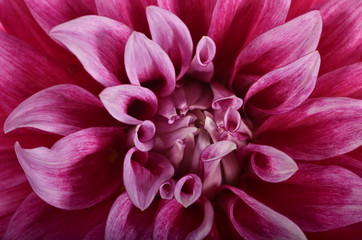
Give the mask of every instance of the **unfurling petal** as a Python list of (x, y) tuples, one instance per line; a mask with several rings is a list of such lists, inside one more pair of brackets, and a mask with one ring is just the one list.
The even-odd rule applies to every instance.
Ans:
[(123, 170), (123, 181), (129, 197), (135, 206), (143, 211), (149, 207), (157, 193), (161, 184), (172, 177), (174, 173), (174, 169), (171, 163), (162, 154), (151, 152), (143, 152), (139, 151), (135, 148), (131, 148), (125, 156)]
[(201, 195), (202, 191), (202, 184), (201, 180), (198, 175), (193, 174), (189, 174), (179, 179), (175, 186), (174, 193), (175, 199), (186, 208), (188, 207), (198, 200)]
[(157, 94), (162, 97), (168, 96), (174, 91), (176, 82), (175, 77), (175, 72), (174, 67), (169, 57), (163, 49), (156, 43), (147, 38), (144, 34), (137, 32), (133, 32), (127, 42), (125, 50), (125, 68), (131, 84), (138, 85), (149, 88)]
[(362, 143), (362, 100), (358, 100), (349, 98), (318, 98), (308, 100), (298, 107), (286, 113), (272, 116), (265, 121), (258, 129), (255, 134), (255, 140), (262, 144), (272, 146), (281, 150), (294, 159), (299, 160), (319, 160), (340, 155), (358, 148)]
[(172, 198), (174, 197), (175, 181), (173, 179), (169, 179), (169, 180), (163, 183), (160, 187), (159, 191), (161, 198), (168, 200), (174, 199)]
[(213, 96), (214, 96), (212, 104), (212, 108), (216, 110), (220, 110), (221, 109), (225, 111), (230, 107), (237, 110), (242, 107), (243, 101), (242, 99), (234, 95), (231, 91), (227, 89), (222, 85), (216, 82), (211, 85), (211, 87), (213, 92)]
[(84, 16), (56, 26), (49, 33), (51, 37), (65, 45), (79, 60), (90, 75), (101, 84), (107, 87), (116, 85), (127, 82), (123, 59), (126, 42), (132, 31), (125, 25), (117, 21), (105, 17), (97, 16)]
[(177, 78), (175, 79), (179, 80), (186, 72), (188, 68), (191, 61), (193, 49), (193, 45), (191, 36), (189, 31), (185, 24), (175, 15), (168, 11), (164, 9), (155, 6), (151, 6), (146, 9), (147, 20), (149, 24), (152, 40), (158, 44), (169, 56), (174, 66)]
[(204, 239), (208, 235), (211, 230), (213, 224), (214, 214), (212, 206), (208, 199), (201, 197), (197, 202), (187, 208), (185, 208), (175, 200), (171, 200), (161, 208), (156, 217), (155, 222), (153, 233), (153, 239), (164, 240), (168, 239), (181, 240), (185, 239), (189, 240), (194, 239)]
[(107, 112), (102, 105), (101, 101), (93, 95), (80, 87), (69, 84), (63, 84), (48, 88), (33, 95), (18, 106), (8, 117), (4, 125), (4, 130), (6, 133), (19, 128), (30, 127), (57, 134), (64, 136), (88, 127), (95, 127), (115, 125), (116, 121), (112, 120)]
[(124, 84), (119, 86), (109, 87), (103, 90), (99, 96), (101, 100), (105, 107), (112, 116), (118, 120), (124, 123), (134, 125), (141, 124), (143, 120), (151, 119), (157, 112), (158, 104), (157, 98), (154, 93), (150, 90), (146, 88), (139, 86)]
[(120, 149), (124, 135), (118, 128), (88, 128), (67, 136), (59, 140), (50, 149), (42, 147), (31, 149), (25, 149), (21, 147), (19, 143), (15, 143), (15, 151), (19, 161), (27, 176), (31, 186), (38, 196), (48, 203), (58, 208), (69, 210), (81, 209), (93, 206), (102, 201), (112, 194), (120, 184), (122, 180), (119, 175), (122, 165), (119, 158), (120, 153), (115, 150)]
[(137, 149), (141, 151), (146, 152), (152, 149), (154, 145), (154, 138), (156, 130), (154, 123), (148, 120), (146, 120), (139, 124), (132, 130), (131, 135), (133, 139), (133, 143)]

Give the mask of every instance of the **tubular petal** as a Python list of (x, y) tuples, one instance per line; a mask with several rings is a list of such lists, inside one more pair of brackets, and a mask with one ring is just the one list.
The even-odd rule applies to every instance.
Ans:
[(161, 198), (168, 200), (172, 200), (174, 196), (175, 182), (173, 179), (169, 179), (169, 180), (163, 183), (160, 187), (159, 191)]
[(154, 145), (154, 138), (156, 130), (154, 123), (148, 120), (147, 120), (136, 126), (135, 130), (134, 141), (135, 147), (141, 151), (145, 151), (144, 152), (148, 151), (152, 149)]
[(237, 110), (242, 107), (243, 101), (242, 99), (236, 96), (229, 90), (220, 84), (216, 82), (211, 85), (211, 86), (213, 93), (214, 98), (212, 104), (212, 108), (215, 110), (219, 110), (221, 109), (225, 111), (230, 107)]
[(185, 176), (178, 180), (175, 187), (174, 192), (175, 199), (186, 208), (188, 207), (198, 200), (201, 195), (202, 189), (202, 184), (201, 180), (198, 175), (192, 174), (190, 174)]

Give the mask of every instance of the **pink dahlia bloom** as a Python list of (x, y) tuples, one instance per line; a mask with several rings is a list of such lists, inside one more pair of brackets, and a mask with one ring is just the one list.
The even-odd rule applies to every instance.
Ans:
[(112, 0), (52, 0), (0, 0), (0, 120), (4, 130), (0, 137), (0, 238), (7, 239), (243, 239), (249, 240), (270, 239), (359, 239), (362, 235), (362, 31), (362, 1), (358, 0)]

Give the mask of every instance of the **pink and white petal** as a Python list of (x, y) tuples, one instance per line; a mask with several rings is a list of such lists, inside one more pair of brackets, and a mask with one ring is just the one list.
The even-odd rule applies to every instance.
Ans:
[(114, 203), (108, 216), (105, 235), (105, 239), (114, 240), (130, 240), (137, 239), (144, 240), (152, 238), (152, 232), (156, 214), (159, 207), (163, 203), (157, 200), (153, 202), (146, 210), (142, 211), (134, 206), (127, 193), (121, 194)]
[(340, 155), (351, 151), (361, 146), (362, 142), (362, 100), (342, 98), (317, 98), (308, 100), (298, 107), (286, 113), (272, 116), (265, 121), (257, 130), (254, 136), (255, 140), (262, 144), (272, 146), (281, 150), (294, 159), (301, 160), (320, 160)]
[(201, 180), (198, 175), (192, 174), (188, 174), (179, 179), (175, 186), (174, 192), (174, 196), (176, 200), (186, 208), (193, 204), (194, 203), (200, 198), (202, 191), (202, 184)]
[(179, 80), (186, 72), (188, 68), (192, 58), (193, 48), (193, 44), (191, 36), (189, 31), (187, 27), (177, 16), (170, 12), (166, 10), (159, 7), (154, 6), (150, 6), (146, 8), (146, 13), (152, 38), (152, 40), (158, 44), (167, 54), (170, 58), (174, 66), (176, 74), (176, 79)]
[(139, 151), (135, 148), (131, 148), (127, 153), (124, 160), (123, 171), (123, 179), (124, 185), (130, 199), (136, 207), (143, 211), (149, 207), (157, 193), (161, 184), (172, 177), (174, 173), (174, 169), (171, 163), (162, 154), (151, 152), (143, 152)]
[(173, 199), (174, 195), (175, 184), (175, 180), (171, 179), (169, 179), (160, 186), (159, 191), (160, 195), (162, 199), (170, 200)]
[(217, 0), (213, 13), (208, 34), (215, 42), (217, 47), (217, 52), (215, 62), (214, 61), (215, 67), (216, 75), (224, 78), (230, 76), (238, 54), (244, 45), (246, 44), (262, 33), (267, 31), (285, 22), (289, 8), (290, 2), (289, 0), (274, 1), (258, 0), (243, 0), (245, 1), (233, 0), (226, 1), (222, 0)]
[(362, 99), (362, 78), (360, 77), (362, 74), (362, 63), (361, 62), (350, 65), (348, 65), (327, 73), (318, 78), (315, 88), (310, 97), (351, 97), (355, 98)]
[(99, 15), (108, 17), (121, 22), (128, 26), (132, 29), (136, 31), (142, 32), (148, 35), (149, 31), (148, 25), (146, 17), (146, 7), (152, 5), (156, 5), (158, 0), (111, 0), (107, 1), (101, 0), (95, 0), (98, 12)]
[(162, 240), (171, 238), (176, 240), (187, 239), (202, 239), (206, 237), (211, 230), (213, 223), (214, 218), (214, 214), (212, 206), (208, 199), (201, 197), (196, 203), (192, 205), (187, 208), (185, 208), (175, 200), (172, 200), (165, 204), (159, 211), (156, 217), (154, 226), (153, 235), (153, 239), (157, 239)]
[(215, 143), (210, 145), (204, 149), (201, 155), (201, 160), (204, 161), (212, 161), (223, 158), (224, 157), (236, 149), (237, 147), (235, 143), (231, 141), (226, 140), (224, 141), (219, 141)]
[(128, 82), (124, 67), (124, 63), (123, 59), (126, 42), (131, 33), (131, 29), (125, 25), (117, 21), (105, 17), (97, 16), (84, 16), (56, 26), (50, 31), (49, 35), (54, 39), (62, 44), (70, 50), (79, 60), (90, 75), (101, 84), (107, 87), (116, 85)]
[(165, 0), (158, 0), (158, 5), (163, 8), (173, 13), (181, 19), (185, 23), (187, 27), (190, 31), (195, 46), (199, 40), (203, 36), (207, 34), (209, 27), (212, 15), (216, 2), (216, 0), (200, 1), (194, 1), (172, 0), (173, 1)]
[(64, 136), (71, 134), (84, 128), (116, 125), (116, 121), (111, 118), (99, 99), (84, 89), (75, 85), (67, 84), (62, 84), (40, 91), (24, 101), (13, 110), (6, 120), (4, 126), (4, 130), (6, 133), (14, 130), (20, 128), (28, 127), (37, 129)]
[(152, 149), (154, 145), (154, 140), (156, 129), (154, 123), (148, 120), (147, 120), (145, 121), (144, 121), (140, 124), (136, 126), (134, 136), (134, 144), (137, 149), (141, 151), (146, 152)]
[(97, 13), (95, 4), (93, 0), (79, 0), (75, 2), (70, 0), (55, 0), (51, 1), (31, 0), (24, 0), (30, 11), (37, 22), (44, 30), (45, 32), (49, 33), (51, 29), (55, 26), (79, 17), (86, 15), (96, 14)]
[(277, 184), (248, 179), (244, 179), (245, 187), (258, 199), (268, 204), (271, 208), (287, 217), (296, 223), (303, 231), (310, 232), (316, 232), (330, 230), (347, 226), (362, 221), (362, 181), (360, 177), (353, 173), (341, 167), (335, 166), (320, 166), (308, 163), (298, 163), (299, 170), (290, 178), (286, 181)]
[(159, 103), (158, 110), (157, 114), (164, 117), (168, 119), (168, 124), (172, 124), (181, 117), (177, 114), (175, 105), (173, 102), (171, 97), (166, 97), (164, 98), (159, 99)]
[(236, 96), (235, 96), (233, 92), (227, 89), (222, 85), (216, 82), (212, 84), (211, 85), (211, 86), (213, 93), (214, 98), (212, 104), (212, 108), (216, 110), (220, 110), (221, 109), (225, 111), (230, 107), (237, 110), (242, 107), (243, 103), (242, 99)]
[(113, 196), (107, 199), (94, 207), (81, 210), (72, 211), (68, 211), (53, 207), (42, 201), (35, 193), (31, 193), (24, 201), (17, 210), (12, 219), (5, 234), (4, 239), (9, 240), (22, 239), (26, 240), (41, 239), (81, 239), (87, 235), (92, 229), (104, 221), (105, 221), (108, 213), (114, 200)]
[(221, 204), (224, 209), (225, 213), (229, 216), (231, 223), (234, 228), (243, 239), (249, 239), (253, 240), (264, 239), (286, 240), (291, 239), (301, 239), (306, 240), (307, 238), (299, 227), (293, 222), (286, 217), (273, 210), (255, 199), (240, 189), (230, 186), (226, 186), (220, 197), (223, 201)]
[(359, 0), (333, 0), (329, 1), (324, 1), (316, 7), (321, 13), (323, 21), (323, 30), (318, 49), (321, 55), (322, 62), (321, 67), (321, 74), (328, 72), (343, 66), (359, 62), (362, 56), (362, 35), (360, 30), (362, 26), (362, 2)]
[(341, 155), (331, 158), (320, 161), (317, 161), (313, 163), (324, 166), (327, 166), (334, 165), (342, 167), (358, 175), (358, 176), (362, 177), (362, 162), (360, 158), (355, 157), (345, 154), (343, 155)]
[(134, 125), (142, 123), (142, 121), (152, 118), (156, 113), (158, 108), (158, 103), (156, 95), (150, 90), (144, 87), (126, 84), (116, 86), (107, 88), (103, 90), (99, 96), (101, 100), (105, 107), (112, 116), (116, 119), (124, 123)]
[(272, 71), (266, 74), (253, 84), (249, 89), (244, 99), (245, 105), (249, 104), (253, 105), (253, 110), (257, 109), (262, 112), (270, 114), (280, 114), (291, 110), (298, 106), (307, 99), (314, 89), (319, 70), (320, 62), (320, 56), (318, 52), (313, 52), (285, 66)]
[(113, 193), (120, 184), (123, 179), (118, 175), (122, 168), (119, 151), (122, 146), (124, 135), (118, 128), (88, 128), (67, 136), (56, 142), (50, 149), (43, 147), (28, 149), (22, 148), (19, 143), (15, 143), (15, 150), (18, 159), (32, 187), (36, 194), (49, 204), (58, 208), (69, 210), (81, 209), (93, 206), (101, 202)]
[(240, 94), (244, 94), (256, 79), (261, 76), (270, 71), (283, 66), (296, 60), (311, 52), (315, 51), (319, 42), (322, 29), (322, 19), (320, 13), (317, 11), (311, 11), (280, 26), (274, 28), (256, 38), (245, 47), (240, 53), (237, 58), (232, 78), (230, 80), (229, 85), (233, 87), (234, 91)]
[(169, 96), (174, 91), (176, 82), (174, 67), (169, 57), (163, 49), (156, 43), (147, 38), (144, 34), (137, 32), (133, 32), (129, 38), (126, 45), (124, 58), (125, 60), (125, 68), (131, 84), (144, 86), (152, 90), (158, 95), (162, 97)]
[(362, 222), (358, 222), (360, 223), (353, 224), (345, 227), (334, 229), (328, 231), (309, 233), (307, 232), (306, 234), (309, 240), (342, 240), (340, 239), (358, 240), (362, 234)]

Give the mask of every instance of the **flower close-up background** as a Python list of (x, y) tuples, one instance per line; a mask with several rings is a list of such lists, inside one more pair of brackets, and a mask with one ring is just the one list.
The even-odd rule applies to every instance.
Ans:
[(2, 129), (0, 136), (0, 239), (7, 239), (237, 239), (253, 240), (336, 239), (359, 240), (362, 235), (362, 0), (0, 0), (0, 118)]

